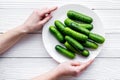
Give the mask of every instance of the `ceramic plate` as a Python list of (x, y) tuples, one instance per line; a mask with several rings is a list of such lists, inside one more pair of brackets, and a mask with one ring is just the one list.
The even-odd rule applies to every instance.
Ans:
[[(54, 25), (54, 21), (57, 20), (61, 20), (59, 21), (65, 22), (63, 21), (67, 18), (67, 14), (66, 16), (68, 10), (73, 10), (79, 12), (80, 12), (87, 15), (92, 17), (93, 18), (93, 22), (92, 23), (94, 27), (95, 28), (91, 31), (97, 33), (103, 36), (104, 36), (104, 31), (102, 23), (100, 19), (96, 13), (90, 9), (82, 5), (76, 4), (70, 4), (62, 6), (59, 8), (54, 12), (53, 12), (52, 16), (53, 15), (52, 19), (44, 26), (42, 34), (43, 40), (43, 41), (45, 48), (50, 56), (55, 60), (60, 63), (64, 62), (65, 61), (72, 60), (70, 59), (69, 59), (60, 54), (55, 50), (55, 46), (58, 45), (64, 45), (60, 43), (59, 43), (56, 39), (49, 31), (49, 27), (50, 25)], [(71, 59), (74, 60), (82, 62), (85, 62), (96, 57), (100, 52), (103, 46), (104, 45), (99, 45), (99, 48), (95, 50), (88, 49), (90, 52), (90, 56), (88, 57), (83, 57), (80, 55), (76, 55), (75, 59)]]

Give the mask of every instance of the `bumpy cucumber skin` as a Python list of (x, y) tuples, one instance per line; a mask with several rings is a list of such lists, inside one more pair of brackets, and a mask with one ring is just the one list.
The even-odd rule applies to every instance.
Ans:
[(72, 23), (77, 24), (81, 27), (86, 29), (91, 30), (93, 29), (93, 25), (91, 24), (79, 23), (68, 18), (64, 20), (65, 25), (69, 27), (70, 27)]
[(56, 19), (54, 23), (55, 25), (59, 32), (60, 31), (63, 35), (63, 31), (65, 27), (65, 26), (61, 21), (57, 20)]
[(64, 21), (64, 24), (67, 26), (71, 26), (71, 23), (76, 23), (74, 21), (68, 18), (67, 17)]
[(73, 52), (83, 56), (86, 57), (88, 57), (90, 55), (89, 51), (85, 49), (86, 50), (80, 51), (78, 51), (73, 47), (66, 41), (64, 44), (67, 49)]
[(84, 49), (84, 48), (81, 43), (80, 43), (71, 37), (69, 36), (65, 36), (65, 40), (78, 51), (83, 51)]
[(87, 29), (81, 27), (77, 24), (72, 23), (70, 28), (71, 28), (77, 31), (86, 35), (89, 35), (90, 31)]
[(67, 18), (65, 21), (66, 26), (68, 23), (68, 27), (74, 30), (84, 34), (89, 35), (90, 31), (89, 30), (82, 27), (78, 24), (72, 21), (69, 20), (69, 18), (67, 22)]
[(97, 49), (98, 48), (98, 44), (92, 41), (88, 40), (84, 43), (82, 43), (83, 46), (89, 48), (93, 49)]
[(93, 29), (93, 25), (91, 24), (79, 24), (78, 22), (79, 26), (80, 26), (91, 31)]
[(64, 44), (67, 49), (75, 53), (78, 53), (78, 51), (76, 50), (66, 41)]
[(75, 54), (61, 46), (60, 45), (56, 45), (55, 48), (59, 53), (71, 59), (74, 59), (75, 58)]
[(93, 19), (90, 17), (81, 13), (75, 12), (77, 11), (70, 10), (67, 12), (67, 16), (71, 19), (75, 20), (82, 21), (86, 23), (90, 23), (88, 24), (92, 23)]
[(95, 33), (90, 33), (88, 37), (90, 37), (88, 38), (100, 44), (104, 43), (105, 39), (104, 37)]
[(59, 42), (64, 43), (65, 41), (64, 36), (54, 27), (56, 26), (51, 26), (50, 25), (49, 30), (55, 37)]
[(81, 33), (75, 31), (67, 27), (65, 28), (64, 29), (64, 34), (65, 34), (72, 37), (77, 40), (80, 41), (85, 42), (88, 38), (89, 37)]
[(90, 55), (89, 51), (86, 49), (82, 51), (81, 54), (82, 56), (87, 57)]

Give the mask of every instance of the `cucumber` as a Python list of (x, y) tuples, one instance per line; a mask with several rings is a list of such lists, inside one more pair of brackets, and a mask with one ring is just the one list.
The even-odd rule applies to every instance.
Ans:
[(84, 43), (82, 43), (83, 46), (89, 48), (93, 49), (97, 49), (98, 48), (98, 44), (92, 41), (88, 40)]
[(54, 27), (56, 26), (51, 26), (50, 25), (49, 30), (55, 37), (59, 42), (64, 43), (65, 41), (64, 36)]
[(75, 58), (75, 54), (70, 51), (69, 51), (65, 48), (59, 45), (56, 45), (55, 48), (59, 53), (71, 59), (74, 59)]
[(64, 44), (67, 49), (75, 53), (78, 53), (78, 51), (76, 50), (66, 41)]
[(64, 22), (66, 26), (70, 27), (72, 23), (77, 24), (81, 27), (86, 29), (91, 30), (93, 29), (93, 25), (91, 24), (84, 24), (86, 23), (82, 24), (84, 23), (79, 23), (68, 18), (67, 19), (66, 18)]
[(57, 20), (56, 19), (54, 23), (55, 25), (59, 32), (60, 31), (63, 35), (63, 31), (65, 27), (65, 26), (61, 21)]
[(82, 51), (81, 54), (82, 56), (87, 57), (90, 55), (89, 51), (86, 49)]
[(86, 35), (89, 35), (90, 31), (87, 29), (81, 27), (77, 24), (72, 23), (70, 27), (72, 29), (77, 31)]
[[(74, 22), (71, 21), (71, 24), (70, 21), (68, 22), (67, 20), (65, 20), (65, 23), (67, 25), (67, 23), (69, 23), (68, 27), (70, 27), (70, 28), (84, 34), (89, 35), (90, 31), (89, 30), (82, 27), (80, 25)], [(69, 19), (68, 19), (69, 20)]]
[(93, 29), (93, 25), (91, 24), (82, 24), (84, 23), (80, 24), (78, 23), (81, 27), (85, 28), (91, 31)]
[(90, 23), (88, 24), (92, 23), (93, 19), (90, 17), (81, 13), (71, 10), (70, 9), (67, 13), (67, 16), (71, 19), (84, 22), (86, 23)]
[(64, 29), (64, 34), (65, 34), (72, 37), (77, 40), (80, 41), (85, 42), (88, 38), (89, 37), (81, 33), (75, 31), (67, 27), (65, 28)]
[(69, 36), (65, 36), (65, 40), (78, 51), (83, 51), (84, 49), (84, 47), (80, 44), (82, 43), (80, 43), (71, 37)]
[(94, 33), (90, 33), (88, 37), (90, 37), (88, 38), (96, 42), (102, 44), (103, 42), (104, 44), (105, 38), (98, 34)]
[(78, 51), (74, 48), (66, 41), (64, 44), (67, 49), (79, 55), (85, 56), (85, 57), (89, 56), (89, 51), (85, 49), (85, 50), (82, 51)]

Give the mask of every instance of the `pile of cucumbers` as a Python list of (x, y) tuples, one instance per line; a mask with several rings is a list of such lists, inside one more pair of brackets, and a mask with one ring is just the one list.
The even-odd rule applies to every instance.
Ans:
[(64, 24), (60, 21), (59, 20), (55, 20), (54, 25), (55, 23), (55, 26), (51, 26), (50, 25), (49, 30), (55, 37), (60, 43), (64, 44), (65, 47), (64, 47), (60, 45), (56, 45), (55, 48), (59, 53), (71, 59), (74, 59), (76, 54), (79, 54), (85, 57), (88, 57), (90, 54), (89, 50), (88, 50), (85, 48), (97, 49), (99, 45), (97, 44), (101, 44), (104, 43), (105, 39), (105, 38), (98, 34), (94, 33), (91, 32), (92, 28), (93, 30), (93, 24), (92, 26), (93, 19), (91, 17), (81, 13), (71, 10), (70, 9), (67, 13), (67, 17), (69, 18), (65, 19)]

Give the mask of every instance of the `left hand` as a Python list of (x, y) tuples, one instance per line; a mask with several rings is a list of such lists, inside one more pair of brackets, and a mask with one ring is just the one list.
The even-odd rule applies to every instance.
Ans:
[(62, 77), (63, 76), (76, 76), (84, 71), (93, 61), (94, 60), (89, 60), (88, 62), (82, 63), (77, 61), (73, 61), (65, 62), (57, 66), (55, 70), (54, 70), (58, 76)]
[(59, 64), (56, 68), (44, 74), (34, 78), (33, 80), (57, 80), (62, 77), (65, 76), (76, 76), (85, 70), (93, 61), (94, 60), (90, 60), (87, 62), (83, 63), (76, 61), (70, 61)]
[(41, 10), (35, 10), (29, 17), (25, 22), (26, 23), (24, 23), (22, 28), (24, 32), (29, 33), (41, 30), (44, 24), (51, 19), (52, 15), (51, 17), (51, 12), (55, 11), (57, 8), (58, 7), (54, 7), (50, 8), (45, 8)]

